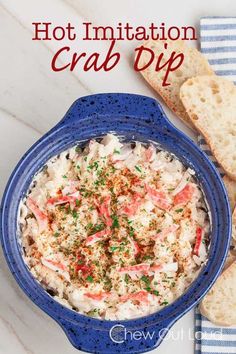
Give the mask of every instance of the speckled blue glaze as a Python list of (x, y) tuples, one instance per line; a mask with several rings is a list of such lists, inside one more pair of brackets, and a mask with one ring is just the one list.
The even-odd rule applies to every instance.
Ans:
[[(224, 187), (217, 171), (206, 155), (187, 137), (170, 123), (159, 104), (156, 100), (143, 96), (128, 94), (100, 94), (80, 98), (74, 103), (65, 116), (56, 126), (31, 147), (18, 164), (9, 180), (2, 202), (1, 211), (1, 239), (4, 253), (11, 271), (20, 286), (32, 301), (59, 323), (74, 346), (81, 350), (93, 353), (141, 353), (155, 348), (161, 343), (163, 336), (163, 328), (168, 329), (184, 314), (195, 305), (210, 287), (218, 275), (224, 262), (229, 245), (231, 226), (231, 221), (229, 205)], [(45, 163), (48, 159), (73, 145), (77, 142), (85, 141), (105, 134), (111, 131), (126, 138), (126, 140), (155, 141), (165, 149), (173, 153), (186, 165), (194, 169), (207, 199), (212, 220), (212, 228), (211, 243), (208, 262), (197, 278), (183, 295), (173, 303), (162, 310), (149, 316), (127, 321), (105, 321), (90, 318), (79, 314), (62, 306), (49, 295), (32, 276), (22, 258), (22, 254), (17, 235), (17, 212), (20, 200), (26, 192), (34, 175)], [(154, 333), (153, 338), (134, 340), (130, 334), (125, 335), (124, 326), (129, 333), (140, 331)], [(120, 323), (114, 336), (116, 342), (112, 341), (109, 335), (111, 328)]]

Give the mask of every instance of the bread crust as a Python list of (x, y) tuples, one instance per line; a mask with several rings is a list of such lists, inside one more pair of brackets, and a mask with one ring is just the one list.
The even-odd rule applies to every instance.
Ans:
[[(192, 101), (197, 99), (193, 97), (193, 90), (200, 93), (199, 95), (203, 94), (204, 87), (206, 90), (212, 87), (212, 93), (214, 89), (214, 84), (227, 98), (227, 95), (231, 95), (236, 99), (236, 86), (230, 81), (221, 77), (215, 76), (198, 76), (187, 80), (180, 88), (180, 95), (181, 100), (192, 122), (196, 128), (204, 137), (214, 156), (226, 173), (232, 180), (236, 181), (236, 162), (234, 157), (232, 155), (232, 159), (227, 159), (223, 158), (221, 153), (224, 146), (219, 144), (215, 136), (212, 136), (212, 131), (218, 122), (223, 123), (224, 116), (217, 119), (214, 115), (208, 114), (207, 119), (210, 121), (206, 124), (206, 117), (207, 105), (210, 102), (202, 103), (200, 108), (200, 101), (195, 101), (194, 107)], [(236, 129), (236, 106), (231, 108), (235, 111), (232, 117), (231, 122), (234, 127), (235, 132), (230, 138), (236, 145)], [(220, 97), (218, 97), (219, 101), (219, 107), (215, 106), (215, 111), (219, 110), (223, 116), (223, 111), (230, 108), (225, 105), (224, 107), (224, 100), (220, 101)], [(229, 136), (228, 128), (222, 124), (217, 133), (222, 134), (226, 137)], [(205, 103), (205, 111), (203, 109)], [(231, 153), (234, 153), (233, 148)], [(201, 99), (205, 100), (202, 96)]]
[[(154, 59), (153, 63), (146, 69), (141, 71), (141, 73), (144, 78), (155, 91), (156, 93), (160, 95), (170, 109), (186, 124), (193, 129), (194, 127), (179, 97), (179, 91), (182, 84), (189, 78), (198, 75), (215, 75), (207, 60), (197, 49), (187, 46), (185, 42), (180, 40), (174, 41), (169, 40), (165, 41), (150, 41), (143, 43), (144, 47), (151, 49), (155, 52), (155, 59), (163, 52), (164, 54), (164, 60), (167, 61), (174, 50), (177, 54), (182, 53), (185, 55), (184, 61), (179, 69), (170, 73), (168, 77), (169, 86), (164, 87), (162, 86), (163, 76), (163, 69), (159, 72), (155, 71), (156, 60)], [(148, 62), (144, 55), (140, 63), (143, 65)], [(167, 43), (168, 49), (164, 50), (164, 43)]]
[(232, 212), (233, 211), (236, 205), (236, 181), (232, 180), (229, 176), (225, 175), (223, 178), (224, 183), (227, 191), (231, 208)]
[[(200, 304), (199, 308), (202, 315), (208, 318), (212, 322), (217, 325), (222, 326), (232, 326), (236, 325), (236, 262), (233, 262), (219, 277), (216, 282)], [(230, 282), (234, 293), (226, 293), (226, 286), (228, 287)], [(225, 309), (223, 305), (226, 303), (230, 304), (229, 305), (229, 309)], [(222, 294), (223, 295), (219, 296), (220, 289), (222, 289)], [(212, 305), (216, 305), (213, 312), (212, 309)], [(219, 301), (221, 302), (221, 306), (217, 306)], [(216, 298), (218, 294), (219, 299)], [(234, 313), (231, 312), (232, 308)], [(232, 302), (231, 304), (228, 302)]]

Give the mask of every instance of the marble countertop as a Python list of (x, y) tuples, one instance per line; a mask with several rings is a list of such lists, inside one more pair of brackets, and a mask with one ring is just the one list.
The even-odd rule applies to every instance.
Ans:
[[(80, 24), (84, 21), (90, 21), (95, 25), (114, 25), (120, 22), (130, 22), (135, 26), (164, 21), (168, 25), (198, 25), (201, 16), (231, 15), (236, 13), (235, 0), (208, 0), (204, 2), (189, 0), (164, 2), (153, 0), (144, 1), (138, 0), (39, 0), (0, 0), (0, 42), (1, 46), (0, 63), (1, 80), (0, 81), (0, 195), (2, 195), (9, 175), (22, 154), (42, 135), (60, 120), (73, 101), (80, 96), (100, 92), (131, 92), (155, 97), (154, 93), (131, 68), (131, 54), (135, 46), (135, 42), (122, 41), (118, 45), (123, 58), (120, 65), (110, 73), (81, 72), (79, 68), (73, 72), (65, 71), (56, 74), (49, 68), (52, 55), (62, 44), (51, 41), (32, 41), (32, 21), (47, 21), (59, 24), (70, 22)], [(71, 345), (59, 326), (31, 302), (18, 287), (7, 267), (1, 251), (0, 252), (0, 354), (66, 354), (79, 353)], [(159, 348), (152, 353), (175, 353), (188, 354), (193, 353), (193, 310), (176, 323), (168, 336)], [(164, 107), (167, 113), (174, 123), (193, 138), (193, 133), (185, 127)], [(86, 49), (86, 43), (73, 42), (71, 46), (74, 51)], [(91, 46), (91, 50), (96, 48), (95, 41)], [(108, 44), (103, 42), (104, 49)]]

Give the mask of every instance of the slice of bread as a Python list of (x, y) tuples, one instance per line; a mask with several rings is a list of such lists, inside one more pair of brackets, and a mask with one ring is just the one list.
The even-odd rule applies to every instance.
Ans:
[(236, 206), (233, 211), (232, 218), (232, 234), (230, 250), (229, 250), (226, 261), (224, 267), (225, 270), (229, 265), (235, 261), (236, 261)]
[[(162, 98), (172, 111), (188, 125), (193, 128), (193, 126), (179, 96), (180, 87), (187, 79), (199, 75), (210, 75), (214, 73), (205, 57), (197, 50), (186, 45), (185, 41), (178, 40), (174, 41), (154, 41), (150, 40), (143, 43), (143, 46), (154, 51), (155, 55), (155, 58), (150, 66), (146, 69), (141, 71), (141, 73), (145, 79)], [(155, 71), (155, 67), (157, 62), (157, 59), (161, 53), (165, 53), (160, 65), (163, 65), (170, 57), (172, 52), (184, 54), (184, 60), (180, 67), (175, 71), (169, 73), (168, 80), (169, 86), (162, 86), (163, 79), (166, 71), (166, 67), (159, 71)], [(142, 54), (140, 61), (140, 67), (143, 67), (150, 59), (150, 55), (146, 52)], [(167, 49), (164, 49), (164, 43), (167, 43)], [(173, 64), (176, 65), (177, 61)]]
[(232, 215), (232, 238), (235, 242), (236, 240), (236, 208), (235, 208)]
[(216, 325), (225, 326), (231, 326), (236, 325), (236, 262), (234, 262), (225, 270), (223, 272), (217, 280), (216, 282), (208, 293), (204, 298), (200, 305), (200, 312)]
[(229, 252), (226, 259), (223, 270), (227, 269), (232, 263), (236, 261), (236, 256), (233, 252), (229, 251)]
[(236, 205), (236, 181), (232, 180), (231, 178), (226, 175), (223, 178), (224, 183), (227, 191), (228, 193), (229, 200), (232, 211), (233, 211)]
[(180, 97), (192, 122), (201, 133), (203, 135), (216, 159), (231, 179), (236, 180), (236, 86), (230, 81), (221, 77), (215, 76), (211, 76), (200, 76), (187, 80), (182, 86), (180, 90)]

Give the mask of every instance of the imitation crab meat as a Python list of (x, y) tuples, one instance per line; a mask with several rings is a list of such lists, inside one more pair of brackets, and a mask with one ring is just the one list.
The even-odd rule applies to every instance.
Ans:
[(165, 210), (169, 210), (171, 207), (171, 205), (164, 192), (162, 191), (158, 191), (147, 184), (145, 184), (145, 188), (148, 195), (151, 199), (155, 205), (161, 209)]
[(40, 210), (36, 203), (32, 198), (28, 197), (27, 201), (27, 205), (28, 207), (34, 215), (37, 221), (39, 228), (40, 233), (48, 228), (48, 218), (46, 214)]

